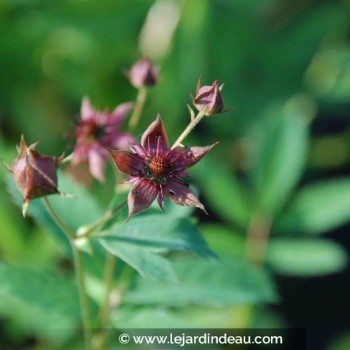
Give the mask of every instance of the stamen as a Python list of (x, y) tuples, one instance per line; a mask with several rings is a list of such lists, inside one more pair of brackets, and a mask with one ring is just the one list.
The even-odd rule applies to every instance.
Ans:
[(150, 155), (151, 153), (150, 141), (150, 137), (147, 138), (148, 146), (148, 151)]
[(149, 159), (148, 164), (148, 169), (152, 176), (157, 179), (160, 180), (164, 179), (170, 174), (171, 170), (171, 164), (167, 158), (164, 154), (158, 154), (160, 155), (155, 155)]
[(157, 147), (156, 154), (158, 157), (160, 146), (160, 136), (158, 136), (157, 141)]

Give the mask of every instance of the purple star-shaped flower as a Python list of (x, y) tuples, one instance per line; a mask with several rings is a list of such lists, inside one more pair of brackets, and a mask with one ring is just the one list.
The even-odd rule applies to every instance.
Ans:
[(82, 102), (81, 111), (81, 118), (74, 134), (77, 139), (73, 154), (72, 163), (77, 164), (82, 162), (88, 160), (90, 172), (93, 176), (101, 182), (104, 182), (104, 171), (108, 156), (108, 152), (106, 148), (119, 148), (128, 147), (130, 143), (134, 142), (134, 138), (130, 135), (119, 131), (123, 121), (132, 107), (132, 103), (124, 103), (118, 106), (111, 112), (100, 112), (94, 109), (91, 104), (89, 99), (85, 97)]
[(133, 153), (121, 150), (112, 150), (110, 151), (115, 163), (119, 170), (132, 176), (126, 181), (133, 184), (128, 196), (128, 201), (129, 213), (128, 220), (135, 214), (139, 213), (147, 209), (157, 197), (159, 205), (163, 210), (164, 199), (164, 195), (177, 205), (197, 207), (205, 211), (204, 206), (183, 180), (184, 177), (188, 176), (185, 170), (190, 167), (196, 164), (202, 157), (206, 155), (215, 144), (204, 147), (186, 147), (181, 150), (168, 148), (168, 138), (161, 119), (158, 115), (156, 120), (150, 125), (144, 133), (141, 139), (141, 145), (131, 145), (130, 147)]

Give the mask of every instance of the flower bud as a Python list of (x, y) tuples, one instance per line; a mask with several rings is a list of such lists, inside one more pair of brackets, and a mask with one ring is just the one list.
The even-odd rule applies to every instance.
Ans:
[(194, 99), (192, 95), (191, 96), (194, 105), (199, 112), (203, 112), (206, 116), (210, 116), (216, 114), (223, 113), (224, 104), (221, 92), (224, 84), (219, 86), (219, 81), (215, 80), (212, 86), (206, 86), (200, 87), (202, 78), (201, 76), (198, 81), (196, 91), (196, 95)]
[(11, 171), (17, 187), (24, 197), (22, 209), (24, 218), (30, 202), (33, 199), (53, 194), (61, 194), (57, 188), (57, 175), (56, 170), (60, 163), (64, 155), (57, 159), (54, 157), (43, 155), (36, 151), (35, 148), (38, 142), (33, 144), (28, 147), (25, 142), (23, 135), (21, 136), (20, 147), (17, 147), (18, 151), (18, 156), (13, 162)]
[(158, 73), (148, 58), (142, 58), (133, 65), (128, 73), (129, 80), (134, 87), (139, 88), (150, 86), (152, 86), (156, 84), (158, 80)]

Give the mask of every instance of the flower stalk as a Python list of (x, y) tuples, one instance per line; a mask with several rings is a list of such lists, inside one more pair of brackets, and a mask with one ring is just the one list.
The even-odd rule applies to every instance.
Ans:
[(79, 236), (76, 237), (76, 239), (86, 238), (90, 236), (96, 229), (104, 224), (114, 217), (114, 215), (127, 204), (126, 200), (121, 203), (112, 209), (108, 211), (99, 219), (94, 223), (88, 226), (85, 226), (79, 229)]
[(196, 126), (202, 119), (205, 116), (204, 112), (199, 112), (194, 119), (191, 120), (191, 121), (175, 142), (171, 147), (171, 149), (175, 149), (181, 145), (183, 141)]
[(85, 346), (85, 350), (90, 350), (91, 348), (92, 331), (92, 326), (90, 314), (90, 309), (89, 302), (86, 291), (86, 287), (84, 273), (84, 269), (81, 251), (76, 247), (74, 241), (71, 241), (72, 250), (73, 250), (74, 263), (79, 294), (81, 312), (83, 327)]
[(117, 258), (113, 255), (111, 253), (107, 253), (106, 264), (105, 262), (104, 281), (104, 286), (105, 288), (101, 306), (99, 316), (100, 327), (102, 330), (99, 340), (99, 349), (102, 350), (104, 349), (107, 341), (107, 329), (106, 329), (109, 317), (110, 303), (110, 297), (113, 286), (113, 283), (116, 266)]
[(47, 209), (54, 219), (59, 227), (60, 227), (68, 239), (70, 243), (73, 253), (73, 257), (79, 296), (80, 303), (84, 337), (85, 346), (85, 350), (90, 350), (91, 348), (92, 330), (91, 332), (92, 326), (90, 312), (89, 302), (86, 291), (86, 287), (84, 275), (84, 268), (81, 251), (76, 247), (74, 239), (75, 239), (75, 235), (73, 231), (68, 227), (67, 227), (63, 221), (54, 209), (47, 197), (43, 197), (44, 203)]
[(147, 87), (142, 87), (140, 88), (139, 88), (134, 108), (130, 118), (128, 126), (130, 131), (134, 131), (136, 128), (139, 122), (146, 99), (147, 95), (148, 92)]
[(268, 216), (258, 213), (253, 215), (250, 222), (247, 233), (245, 252), (246, 261), (250, 262), (259, 267), (263, 267), (266, 257), (267, 251), (269, 238), (272, 224), (272, 220)]

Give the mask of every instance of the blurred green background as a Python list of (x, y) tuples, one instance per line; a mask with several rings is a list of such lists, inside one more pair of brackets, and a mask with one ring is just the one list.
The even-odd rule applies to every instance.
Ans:
[[(222, 92), (228, 112), (205, 119), (185, 141), (190, 145), (206, 145), (220, 141), (207, 158), (190, 171), (210, 215), (195, 212), (200, 228), (211, 248), (221, 256), (241, 261), (247, 253), (253, 261), (261, 258), (272, 275), (279, 295), (279, 302), (257, 305), (253, 323), (247, 321), (251, 316), (249, 302), (223, 311), (195, 305), (183, 312), (178, 320), (171, 313), (166, 324), (177, 326), (181, 324), (212, 327), (233, 327), (250, 325), (268, 327), (299, 327), (307, 329), (311, 349), (341, 350), (350, 348), (350, 308), (348, 300), (350, 288), (350, 271), (348, 265), (350, 218), (350, 1), (282, 0), (173, 0), (117, 0), (56, 0), (0, 0), (0, 156), (8, 165), (14, 160), (21, 133), (25, 135), (28, 145), (40, 139), (39, 151), (58, 156), (64, 151), (71, 152), (75, 142), (63, 136), (73, 131), (83, 96), (89, 96), (96, 107), (113, 109), (117, 104), (135, 99), (136, 91), (128, 82), (124, 72), (142, 55), (148, 55), (161, 71), (159, 84), (151, 89), (137, 134), (138, 138), (159, 111), (166, 126), (170, 140), (174, 140), (189, 122), (189, 114), (186, 105), (201, 73), (205, 86), (217, 79), (226, 84)], [(23, 220), (19, 209), (13, 203), (5, 185), (5, 171), (1, 171), (0, 214), (0, 258), (5, 263), (35, 266), (53, 266), (64, 271), (69, 270), (64, 254), (57, 249), (56, 242), (30, 219)], [(9, 349), (32, 348), (44, 336), (27, 332), (18, 304), (7, 306), (0, 302), (0, 342), (12, 344)], [(109, 180), (106, 187), (94, 183), (91, 190), (102, 204), (107, 204), (113, 182), (112, 165), (108, 167)], [(125, 323), (132, 326), (142, 326), (142, 317), (155, 317), (154, 311), (146, 308)], [(6, 296), (9, 290), (0, 286), (0, 295)]]

